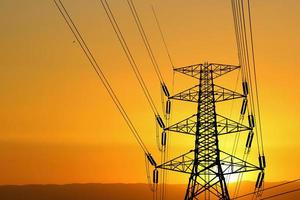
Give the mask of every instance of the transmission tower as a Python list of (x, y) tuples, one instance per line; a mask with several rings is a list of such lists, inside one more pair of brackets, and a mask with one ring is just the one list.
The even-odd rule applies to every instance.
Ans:
[[(257, 180), (256, 186), (260, 187), (263, 180), (264, 158), (259, 157), (260, 166), (257, 166), (235, 156), (221, 150), (219, 147), (220, 142), (219, 137), (226, 134), (232, 134), (242, 132), (248, 132), (247, 147), (250, 149), (253, 137), (253, 129), (255, 125), (254, 116), (248, 115), (249, 125), (247, 126), (216, 113), (216, 103), (240, 98), (247, 99), (248, 89), (244, 86), (244, 95), (214, 84), (214, 80), (230, 72), (239, 68), (239, 66), (210, 63), (203, 63), (174, 69), (175, 71), (197, 79), (200, 83), (195, 86), (169, 97), (171, 99), (197, 103), (197, 113), (179, 122), (164, 128), (164, 132), (168, 131), (175, 132), (182, 134), (186, 134), (194, 137), (194, 149), (184, 154), (156, 166), (154, 176), (157, 176), (157, 169), (162, 169), (185, 173), (190, 175), (185, 196), (185, 200), (202, 199), (216, 199), (229, 200), (230, 197), (225, 179), (227, 175), (260, 170), (261, 172)], [(245, 112), (245, 108), (242, 108), (242, 112)]]

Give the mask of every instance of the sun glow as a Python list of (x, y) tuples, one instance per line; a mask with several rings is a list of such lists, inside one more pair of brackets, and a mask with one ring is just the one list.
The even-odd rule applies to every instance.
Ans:
[(225, 177), (227, 183), (236, 183), (237, 182), (239, 178), (239, 174), (232, 174)]

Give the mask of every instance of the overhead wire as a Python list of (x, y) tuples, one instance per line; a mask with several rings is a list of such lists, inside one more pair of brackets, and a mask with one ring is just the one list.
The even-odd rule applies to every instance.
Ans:
[[(164, 124), (159, 114), (152, 97), (146, 85), (133, 56), (130, 50), (121, 30), (120, 29), (116, 19), (110, 7), (110, 6), (106, 0), (100, 0), (100, 2), (118, 39), (133, 71), (139, 83), (148, 102), (154, 114), (157, 121), (162, 128), (164, 128)], [(142, 25), (134, 5), (132, 1), (127, 1), (134, 18), (136, 22), (144, 43), (153, 65), (156, 73), (161, 83), (162, 87), (166, 87), (163, 81), (162, 76), (159, 69), (155, 58)], [(153, 198), (157, 200), (157, 195), (156, 193), (157, 189), (157, 185), (158, 184), (154, 183), (153, 190)], [(156, 166), (155, 160), (152, 163), (151, 158), (148, 158), (151, 164)]]
[(238, 54), (239, 63), (241, 67), (242, 75), (242, 79), (243, 81), (247, 78), (245, 78), (243, 59), (242, 50), (240, 39), (240, 33), (239, 28), (240, 30), (239, 22), (237, 16), (238, 12), (237, 14), (236, 2), (235, 0), (231, 0), (233, 16), (234, 21), (235, 33), (237, 46)]
[[(135, 5), (133, 1), (131, 0), (127, 0), (131, 13), (134, 19), (136, 25), (145, 47), (147, 51), (149, 57), (154, 68), (156, 74), (159, 80), (161, 85), (165, 85), (163, 78), (152, 49), (147, 36), (144, 29), (142, 24), (138, 13)], [(159, 129), (156, 123), (156, 136), (159, 150), (162, 151), (162, 149), (159, 144), (159, 135), (158, 133)], [(161, 90), (162, 106), (162, 110), (164, 113), (165, 116), (164, 107), (165, 107), (164, 102), (164, 95), (163, 90)]]
[[(300, 181), (300, 178), (293, 180), (279, 184), (266, 188), (263, 189), (263, 191), (264, 191), (272, 189), (286, 185)], [(251, 193), (244, 194), (240, 196), (233, 198), (233, 200), (241, 198), (247, 196), (251, 195), (255, 192), (249, 192)]]
[(160, 70), (157, 61), (155, 57), (152, 49), (147, 36), (144, 29), (142, 24), (138, 13), (137, 12), (134, 2), (131, 0), (127, 0), (127, 2), (128, 4), (132, 15), (138, 28), (140, 34), (146, 49), (151, 60), (153, 66), (155, 70), (157, 76), (162, 85), (164, 82), (161, 71)]
[(128, 60), (130, 65), (131, 66), (136, 77), (139, 83), (148, 102), (155, 116), (159, 116), (159, 114), (154, 102), (154, 101), (143, 79), (133, 56), (122, 33), (109, 5), (107, 1), (105, 0), (100, 0), (100, 2), (109, 20), (110, 24), (111, 24), (116, 35)]
[[(244, 74), (244, 81), (246, 81), (250, 83), (250, 88), (252, 85), (252, 81), (249, 71), (249, 57), (247, 39), (246, 28), (246, 24), (244, 18), (243, 5), (243, 1), (237, 0), (235, 0), (235, 4), (237, 21), (239, 38), (239, 41), (241, 49), (241, 54), (240, 54), (242, 58), (241, 59), (242, 61), (241, 66), (243, 69), (242, 73)], [(254, 108), (253, 101), (252, 92), (250, 92), (250, 102), (249, 100), (250, 108), (251, 112), (254, 112)]]
[(113, 102), (116, 106), (121, 115), (129, 128), (134, 137), (143, 151), (146, 155), (150, 155), (150, 153), (141, 138), (137, 130), (130, 119), (127, 113), (123, 107), (115, 93), (106, 77), (103, 72), (100, 65), (99, 65), (85, 41), (77, 27), (69, 14), (61, 0), (53, 0), (56, 6), (76, 39), (85, 55), (89, 61), (96, 73), (99, 78), (104, 86), (106, 90), (109, 94)]
[[(249, 0), (248, 1), (247, 7), (248, 9), (248, 15), (249, 31), (250, 39), (249, 43), (250, 43), (249, 47), (246, 48), (248, 52), (248, 48), (251, 50), (252, 61), (253, 73), (254, 83), (252, 80), (252, 76), (250, 66), (250, 59), (248, 53), (247, 53), (248, 61), (249, 61), (248, 68), (248, 75), (250, 83), (251, 91), (250, 95), (252, 103), (252, 108), (254, 116), (256, 116), (256, 111), (254, 108), (255, 104), (254, 95), (255, 93), (256, 99), (256, 104), (258, 116), (258, 123), (259, 129), (256, 125), (255, 128), (256, 132), (258, 136), (257, 137), (257, 141), (260, 155), (264, 155), (263, 141), (262, 136), (262, 127), (259, 101), (257, 84), (256, 65), (254, 53), (253, 35), (252, 26), (251, 11), (250, 4)], [(241, 7), (243, 14), (242, 13), (243, 19), (243, 21), (245, 21), (244, 6), (244, 4), (242, 0), (241, 2)], [(248, 38), (245, 38), (246, 43), (247, 42)], [(255, 90), (253, 88), (254, 86)]]
[(251, 13), (250, 0), (247, 1), (248, 5), (248, 10), (249, 28), (250, 34), (251, 46), (252, 58), (254, 74), (255, 85), (256, 97), (257, 105), (258, 115), (260, 130), (261, 143), (262, 147), (262, 152), (264, 156), (264, 154), (263, 142), (262, 129), (261, 115), (259, 102), (258, 85), (257, 81), (256, 66), (255, 58), (254, 43), (253, 35)]
[[(243, 0), (237, 2), (242, 2), (240, 3), (241, 15), (241, 20), (243, 21), (242, 25), (243, 23), (244, 40), (245, 46), (246, 56), (247, 62), (246, 69), (247, 75), (250, 85), (250, 104), (252, 108), (251, 112), (256, 116), (255, 106), (254, 99), (254, 94), (252, 77), (250, 67), (249, 54), (248, 45), (248, 41), (246, 33), (246, 24), (245, 17), (244, 4)], [(259, 153), (261, 156), (262, 149), (261, 145), (259, 141), (259, 136), (257, 136), (257, 144), (259, 149)], [(261, 133), (258, 130), (257, 126), (255, 126), (256, 133), (259, 134)]]
[[(241, 43), (242, 37), (241, 35), (242, 29), (241, 25), (240, 27), (241, 22), (240, 18), (237, 17), (240, 15), (238, 11), (236, 1), (232, 0), (231, 3), (232, 10), (234, 23), (235, 32), (237, 47), (238, 52), (238, 56), (239, 62), (241, 67), (239, 68), (241, 69), (242, 81), (245, 81), (247, 78), (246, 79), (245, 66), (244, 47), (242, 41)], [(235, 135), (234, 143), (232, 151), (232, 155), (235, 155), (237, 150), (238, 145), (240, 136), (240, 132)], [(238, 183), (239, 185), (241, 175), (240, 177), (240, 174), (238, 177)], [(242, 118), (243, 120), (242, 115), (239, 120), (239, 123), (241, 123)], [(230, 181), (230, 176), (229, 174), (228, 181)]]
[[(236, 39), (237, 43), (238, 55), (242, 71), (242, 75), (243, 81), (249, 82), (250, 86), (250, 90), (249, 94), (250, 98), (249, 100), (250, 115), (248, 109), (248, 115), (256, 116), (255, 103), (256, 103), (259, 114), (258, 113), (259, 123), (260, 130), (258, 130), (257, 125), (254, 128), (256, 133), (256, 140), (258, 148), (259, 156), (264, 155), (263, 145), (262, 138), (262, 132), (260, 116), (260, 112), (258, 106), (259, 102), (257, 95), (257, 90), (256, 71), (254, 71), (254, 83), (252, 80), (251, 66), (250, 59), (250, 51), (252, 56), (252, 67), (254, 68), (255, 63), (254, 58), (253, 36), (252, 29), (250, 5), (249, 0), (248, 1), (248, 17), (250, 36), (250, 41), (249, 41), (247, 32), (245, 16), (245, 8), (243, 0), (231, 0), (234, 23)], [(239, 176), (234, 196), (236, 196), (239, 190), (241, 182), (242, 176)], [(237, 134), (234, 143), (234, 153), (237, 148), (239, 137)], [(244, 154), (244, 158), (248, 159), (248, 155)], [(254, 102), (254, 95), (256, 95), (256, 102)], [(253, 88), (253, 84), (255, 88), (255, 93)]]
[[(175, 77), (175, 73), (174, 69), (175, 69), (173, 61), (167, 44), (164, 33), (163, 33), (158, 17), (156, 13), (153, 5), (151, 5), (153, 15), (155, 19), (156, 24), (158, 28), (162, 41), (166, 52), (170, 63), (173, 70), (172, 83), (172, 94), (174, 93)], [(163, 199), (166, 197), (166, 193), (167, 187), (166, 188), (167, 181), (168, 171), (162, 169), (162, 187), (161, 191), (160, 198)], [(172, 135), (167, 134), (168, 131), (166, 131), (167, 139), (166, 144), (163, 148), (164, 148), (164, 150), (161, 154), (162, 158), (162, 163), (164, 163), (169, 157), (169, 152), (170, 136)], [(167, 126), (168, 127), (170, 123), (172, 113), (171, 115), (171, 110), (169, 114), (168, 115), (165, 111), (165, 118)], [(168, 102), (169, 100), (171, 104), (172, 103), (171, 99), (168, 98)]]
[[(246, 66), (248, 75), (248, 79), (250, 82), (250, 96), (252, 104), (252, 111), (251, 115), (257, 116), (256, 115), (256, 111), (255, 106), (256, 106), (258, 113), (259, 123), (256, 123), (255, 128), (255, 130), (257, 134), (256, 138), (258, 147), (259, 155), (259, 159), (264, 158), (264, 150), (263, 146), (262, 133), (260, 115), (259, 102), (258, 97), (257, 82), (256, 78), (255, 61), (254, 56), (253, 37), (252, 28), (251, 15), (250, 4), (248, 0), (248, 18), (250, 37), (250, 42), (247, 36), (247, 32), (246, 25), (244, 4), (243, 0), (239, 1), (241, 3), (240, 4), (241, 14), (244, 36), (245, 49), (246, 53), (247, 64)], [(250, 56), (248, 43), (249, 41), (251, 49), (252, 55), (252, 65), (250, 65)], [(254, 73), (251, 72), (251, 70), (250, 66), (252, 66), (254, 70)], [(255, 81), (253, 84), (252, 78), (252, 74), (253, 74)], [(260, 190), (261, 192), (261, 188), (257, 188), (258, 193)], [(256, 103), (254, 100), (254, 94), (256, 97)], [(257, 91), (254, 91), (253, 87), (255, 87)], [(258, 127), (259, 125), (260, 129), (258, 131)], [(262, 171), (264, 171), (263, 168)]]
[[(241, 68), (245, 70), (244, 72), (243, 70), (244, 75), (244, 79), (245, 81), (249, 80), (251, 85), (252, 85), (250, 73), (249, 55), (248, 50), (248, 46), (246, 30), (246, 23), (244, 19), (244, 13), (243, 2), (238, 0), (233, 0), (232, 2), (233, 6), (234, 18), (238, 18), (234, 20), (237, 21), (236, 25), (238, 26), (237, 30), (239, 37), (237, 37), (237, 42), (241, 44), (239, 45), (241, 49), (239, 54), (242, 58), (240, 59), (242, 60), (241, 64)], [(251, 110), (254, 110), (253, 104), (251, 104)], [(251, 96), (251, 102), (253, 102), (252, 99), (253, 99)]]
[[(234, 4), (234, 0), (231, 1), (232, 5), (232, 9), (234, 22), (235, 32), (237, 44), (238, 54), (239, 61), (241, 68), (240, 66), (242, 77), (243, 82), (246, 78), (245, 77), (244, 69), (245, 70), (243, 66), (244, 66), (244, 64), (242, 48), (240, 40), (240, 29), (239, 22), (237, 18), (236, 5)], [(232, 153), (236, 152), (236, 147), (238, 142), (239, 136), (239, 134), (237, 134), (236, 133), (233, 147), (233, 151)]]
[[(246, 80), (245, 65), (243, 46), (243, 42), (242, 44), (241, 39), (242, 38), (241, 33), (242, 29), (240, 25), (240, 18), (237, 17), (240, 15), (237, 8), (236, 1), (233, 0), (231, 1), (232, 5), (232, 9), (234, 21), (235, 32), (237, 44), (238, 54), (239, 61), (241, 68), (242, 80), (244, 81)], [(233, 152), (236, 152), (236, 147), (238, 142), (239, 136), (239, 134), (238, 133), (235, 137), (233, 148)]]
[[(152, 98), (139, 72), (138, 68), (130, 51), (122, 33), (114, 16), (107, 1), (105, 0), (101, 0), (102, 7), (103, 7), (116, 34), (128, 59), (143, 90), (148, 100), (149, 104), (150, 104), (158, 122), (159, 124), (159, 115)], [(163, 90), (164, 88), (165, 90), (164, 91), (166, 95), (169, 93), (165, 91), (167, 89), (162, 76), (153, 52), (142, 24), (138, 14), (135, 6), (132, 0), (127, 0), (130, 10), (133, 16), (145, 46), (147, 51), (155, 70), (156, 74), (160, 81)], [(163, 151), (162, 152), (162, 159), (165, 159), (165, 149), (166, 148), (162, 147)], [(163, 178), (163, 190), (164, 188), (164, 176)], [(158, 191), (156, 186), (154, 191)], [(161, 196), (162, 198), (164, 191), (163, 193), (162, 191)], [(163, 96), (162, 99), (162, 104), (164, 103), (163, 100)], [(153, 195), (156, 197), (157, 199), (157, 195)], [(161, 123), (160, 126), (163, 128)]]
[(164, 35), (159, 21), (155, 10), (153, 5), (151, 6), (153, 14), (155, 18), (156, 23), (160, 33), (164, 46), (168, 56), (170, 62), (173, 69), (175, 68), (173, 62), (172, 57), (171, 57), (169, 49), (166, 42), (165, 37)]
[[(168, 118), (166, 111), (165, 113), (165, 104), (164, 97), (165, 95), (163, 91), (163, 87), (167, 87), (163, 79), (163, 77), (154, 54), (149, 41), (146, 33), (135, 5), (133, 0), (127, 0), (130, 10), (143, 42), (149, 56), (152, 64), (154, 68), (156, 74), (159, 80), (162, 87), (161, 92), (162, 110), (164, 114), (166, 120), (167, 122)], [(160, 144), (160, 143), (163, 138), (160, 139), (159, 134), (159, 128), (157, 122), (156, 125), (156, 141), (158, 148), (161, 153), (161, 163), (165, 163), (166, 159), (166, 145)], [(161, 169), (162, 173), (160, 177), (161, 181), (160, 182), (160, 199), (164, 199), (165, 195), (165, 170)]]
[[(247, 68), (248, 61), (247, 63), (247, 53), (245, 50), (245, 32), (244, 30), (245, 26), (242, 19), (241, 15), (242, 15), (239, 3), (239, 0), (235, 5), (236, 11), (236, 15), (234, 16), (238, 17), (237, 20), (239, 40), (238, 42), (240, 43), (240, 49), (241, 53), (240, 53), (242, 64), (241, 62), (242, 74), (244, 74), (244, 81), (247, 81), (248, 77)], [(243, 175), (239, 174), (235, 189), (234, 195), (235, 197), (238, 193), (240, 186), (242, 178), (242, 176)], [(234, 155), (236, 154), (237, 148), (239, 141), (240, 135), (239, 132), (236, 136), (234, 143), (234, 148), (233, 146), (234, 151)], [(244, 154), (243, 159), (244, 161), (245, 155), (245, 154)], [(251, 101), (250, 103), (250, 108), (251, 106)]]
[(292, 190), (285, 192), (284, 192), (274, 195), (263, 198), (260, 199), (262, 200), (269, 199), (284, 195), (298, 191), (300, 191), (300, 188)]

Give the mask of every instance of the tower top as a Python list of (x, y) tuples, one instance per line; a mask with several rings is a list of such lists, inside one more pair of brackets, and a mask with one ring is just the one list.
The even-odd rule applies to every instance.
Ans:
[(174, 71), (179, 72), (197, 79), (201, 78), (200, 77), (200, 72), (203, 70), (207, 71), (208, 70), (213, 72), (213, 79), (217, 78), (236, 69), (240, 68), (240, 66), (224, 64), (211, 63), (205, 62), (206, 63), (197, 64), (176, 68), (175, 67)]

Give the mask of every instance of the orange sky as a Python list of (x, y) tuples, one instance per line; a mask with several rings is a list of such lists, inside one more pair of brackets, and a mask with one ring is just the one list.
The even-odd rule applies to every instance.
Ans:
[[(1, 109), (0, 122), (0, 157), (2, 161), (0, 167), (0, 184), (55, 183), (88, 182), (145, 182), (144, 157), (112, 102), (87, 61), (66, 25), (51, 1), (27, 0), (29, 1), (4, 0), (0, 2), (1, 47), (0, 52), (0, 103)], [(268, 163), (267, 174), (267, 181), (276, 181), (296, 178), (300, 175), (298, 169), (300, 145), (299, 123), (300, 97), (298, 86), (300, 82), (298, 75), (300, 71), (299, 51), (300, 19), (300, 3), (295, 0), (270, 0), (260, 1), (253, 1), (253, 18), (259, 88), (261, 99), (265, 148)], [(150, 41), (167, 83), (171, 85), (172, 75), (171, 68), (149, 6), (151, 1), (156, 7), (175, 65), (182, 66), (206, 61), (237, 64), (233, 25), (229, 0), (193, 0), (187, 1), (173, 0), (135, 1)], [(153, 115), (128, 64), (104, 13), (97, 0), (83, 1), (64, 0), (64, 2), (103, 68), (118, 96), (141, 134), (142, 138), (158, 159), (158, 153), (155, 147), (155, 127)], [(158, 107), (160, 108), (160, 94), (158, 82), (132, 19), (125, 1), (111, 0), (111, 5), (148, 86)], [(172, 136), (171, 150), (177, 156), (185, 146), (181, 136)], [(175, 91), (179, 91), (190, 84), (189, 79), (176, 74)], [(170, 182), (185, 182), (186, 178), (176, 175), (170, 177)], [(195, 112), (190, 108), (184, 113), (178, 113), (176, 120)], [(173, 109), (182, 111), (184, 106), (176, 102)]]

